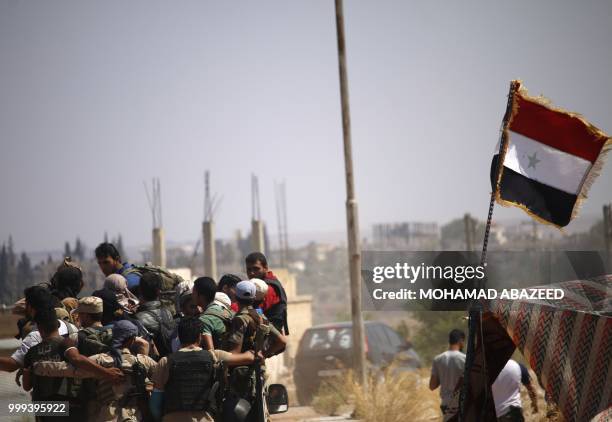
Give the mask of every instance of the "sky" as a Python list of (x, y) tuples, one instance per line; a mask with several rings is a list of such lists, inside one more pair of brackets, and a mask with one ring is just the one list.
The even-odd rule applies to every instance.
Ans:
[[(163, 220), (167, 240), (192, 241), (199, 236), (203, 212), (203, 173), (210, 170), (212, 188), (222, 199), (215, 217), (218, 236), (231, 237), (236, 229), (247, 232), (251, 216), (250, 179), (252, 172), (259, 177), (262, 216), (272, 233), (277, 232), (273, 182), (286, 180), (290, 234), (345, 230), (345, 187), (334, 4), (332, 0), (235, 2), (189, 1), (0, 1), (0, 243), (12, 234), (17, 250), (58, 249), (78, 235), (93, 248), (107, 231), (111, 237), (121, 233), (127, 246), (150, 243), (152, 222), (142, 182), (157, 176), (161, 180)], [(603, 130), (612, 134), (612, 25), (612, 1), (365, 1), (349, 0), (344, 4), (356, 191), (362, 236), (369, 236), (372, 223), (408, 221), (448, 221), (466, 212), (485, 220), (490, 196), (489, 169), (511, 79), (522, 79), (531, 94), (544, 94), (558, 106), (581, 113)], [(602, 204), (612, 200), (612, 164), (608, 162), (582, 210), (582, 216), (600, 216)], [(521, 210), (496, 207), (495, 218), (523, 218)]]

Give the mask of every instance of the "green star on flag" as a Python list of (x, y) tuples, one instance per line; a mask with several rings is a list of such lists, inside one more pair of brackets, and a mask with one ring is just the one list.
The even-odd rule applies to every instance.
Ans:
[(533, 155), (529, 156), (528, 157), (529, 161), (528, 168), (532, 168), (536, 169), (536, 166), (540, 161), (542, 161), (537, 158), (537, 152), (534, 152)]

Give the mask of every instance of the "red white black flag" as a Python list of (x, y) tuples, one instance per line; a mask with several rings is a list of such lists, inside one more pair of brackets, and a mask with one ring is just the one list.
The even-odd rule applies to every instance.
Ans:
[(605, 153), (612, 148), (612, 138), (588, 122), (580, 115), (552, 107), (547, 100), (540, 97), (530, 97), (518, 81), (514, 81), (511, 89), (508, 114), (504, 126), (502, 135), (507, 140), (501, 153), (502, 163), (497, 179), (493, 181), (499, 157), (499, 152), (494, 156), (491, 169), (492, 188), (496, 191), (496, 201), (503, 205), (517, 206), (539, 221), (559, 227), (565, 226), (575, 217), (582, 202), (586, 199), (588, 190), (598, 175), (604, 163)]

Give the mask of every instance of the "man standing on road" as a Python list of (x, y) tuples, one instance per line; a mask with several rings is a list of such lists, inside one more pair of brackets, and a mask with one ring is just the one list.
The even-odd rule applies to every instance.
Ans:
[(458, 407), (458, 391), (457, 387), (463, 375), (465, 362), (465, 355), (462, 351), (465, 339), (465, 333), (458, 329), (453, 329), (449, 334), (449, 349), (445, 352), (435, 357), (432, 364), (432, 368), (429, 386), (431, 390), (435, 390), (439, 385), (440, 389), (441, 405), (444, 421), (446, 421), (456, 414)]

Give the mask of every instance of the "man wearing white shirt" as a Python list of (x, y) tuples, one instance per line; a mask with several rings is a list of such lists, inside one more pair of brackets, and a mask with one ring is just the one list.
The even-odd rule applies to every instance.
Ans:
[(521, 369), (519, 365), (516, 361), (510, 359), (500, 373), (492, 385), (492, 391), (494, 400), (497, 419), (501, 422), (523, 422), (522, 404), (520, 395), (521, 373)]
[[(39, 344), (42, 340), (41, 336), (37, 329), (33, 327), (32, 331), (24, 337), (20, 346), (10, 357), (0, 357), (0, 370), (8, 372), (13, 372), (23, 367), (24, 359), (25, 355), (32, 346)], [(24, 289), (25, 299), (25, 311), (28, 318), (33, 320), (37, 309), (48, 307), (52, 305), (53, 298), (48, 289), (40, 286), (33, 286)], [(60, 320), (58, 330), (60, 335), (64, 336), (69, 334), (69, 328), (66, 322)], [(72, 326), (70, 331), (77, 332), (76, 327)]]

